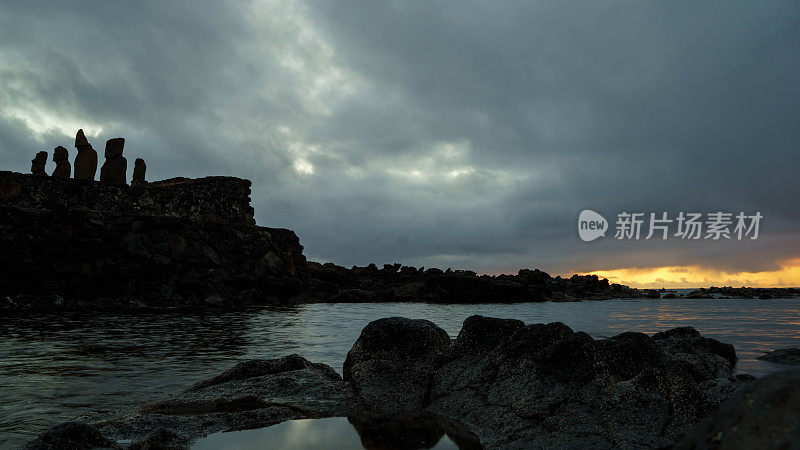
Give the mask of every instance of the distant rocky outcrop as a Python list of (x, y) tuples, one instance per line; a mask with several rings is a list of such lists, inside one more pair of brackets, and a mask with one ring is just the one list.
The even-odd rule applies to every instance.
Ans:
[[(599, 300), (615, 298), (634, 298), (649, 297), (650, 292), (637, 290), (622, 285), (609, 283), (607, 279), (601, 279), (594, 275), (575, 275), (569, 278), (553, 277), (540, 270), (521, 269), (516, 275), (479, 275), (471, 271), (416, 268), (399, 264), (385, 265), (380, 269), (373, 264), (349, 269), (329, 263), (323, 264), (310, 262), (308, 266), (310, 281), (308, 289), (297, 297), (297, 301), (347, 302), (414, 301), (434, 303), (506, 303), (513, 302)], [(660, 297), (655, 290), (655, 298)]]
[[(429, 321), (390, 317), (370, 323), (353, 346), (344, 365), (344, 380), (330, 367), (293, 355), (278, 359), (246, 361), (217, 376), (201, 382), (172, 397), (125, 411), (91, 413), (75, 420), (76, 427), (93, 442), (126, 440), (182, 448), (211, 433), (264, 427), (295, 418), (347, 417), (361, 433), (404, 426), (416, 433), (425, 434), (430, 422), (437, 422), (439, 436), (444, 430), (467, 448), (667, 448), (684, 438), (701, 420), (715, 413), (720, 405), (754, 377), (732, 375), (736, 355), (732, 346), (702, 336), (692, 328), (680, 328), (654, 334), (626, 333), (598, 341), (561, 323), (527, 325), (517, 320), (472, 316), (466, 320), (456, 340), (451, 342), (444, 331)], [(31, 443), (28, 448), (39, 449), (46, 440), (59, 443), (58, 426)]]
[(706, 299), (729, 298), (767, 299), (778, 298), (791, 298), (800, 297), (800, 288), (762, 288), (742, 287), (736, 288), (728, 286), (718, 287), (702, 288), (694, 290), (685, 295), (685, 298)]

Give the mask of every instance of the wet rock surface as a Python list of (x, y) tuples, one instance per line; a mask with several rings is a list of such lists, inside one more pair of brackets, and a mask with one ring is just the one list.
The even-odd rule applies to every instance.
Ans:
[(792, 365), (800, 365), (800, 348), (788, 348), (784, 349), (778, 349), (761, 356), (757, 357), (757, 359), (768, 361), (781, 364)]
[(348, 354), (343, 366), (344, 380), (350, 382), (368, 410), (376, 415), (387, 416), (421, 410), (427, 405), (429, 392), (434, 373), (450, 349), (450, 339), (445, 331), (429, 321), (420, 319), (414, 320), (397, 317), (378, 319), (366, 326)]
[(677, 445), (675, 449), (782, 449), (797, 448), (800, 444), (800, 371), (795, 370), (772, 374), (746, 386), (721, 406), (720, 410), (704, 421), (684, 440)]
[[(211, 433), (264, 427), (294, 418), (348, 417), (362, 435), (362, 442), (384, 445), (387, 439), (399, 442), (429, 442), (444, 433), (461, 438), (464, 448), (667, 448), (684, 438), (699, 422), (715, 413), (721, 404), (754, 379), (746, 375), (732, 376), (736, 353), (730, 345), (704, 337), (689, 326), (651, 335), (628, 333), (596, 340), (561, 323), (524, 325), (521, 321), (473, 316), (467, 319), (456, 340), (451, 343), (444, 331), (429, 321), (393, 317), (370, 322), (347, 356), (344, 380), (329, 367), (294, 355), (279, 359), (247, 361), (216, 377), (201, 382), (165, 400), (122, 412), (96, 412), (77, 419), (107, 440), (142, 445), (151, 442), (179, 448)], [(48, 432), (51, 440), (58, 437), (55, 429)]]
[(534, 448), (651, 448), (667, 445), (684, 435), (701, 419), (716, 409), (720, 402), (746, 381), (746, 377), (733, 377), (732, 371), (735, 355), (732, 346), (702, 337), (692, 328), (678, 329), (650, 336), (640, 333), (624, 333), (607, 339), (595, 340), (583, 332), (575, 332), (561, 323), (524, 325), (519, 322), (473, 316), (466, 321), (455, 343), (451, 360), (437, 371), (428, 410), (444, 415), (469, 427), (489, 447)]
[[(350, 388), (332, 368), (323, 364), (312, 363), (296, 354), (279, 359), (263, 361), (247, 361), (214, 378), (197, 384), (163, 401), (146, 404), (127, 411), (98, 411), (79, 418), (83, 426), (94, 431), (81, 434), (90, 437), (71, 448), (101, 448), (99, 437), (125, 448), (185, 448), (200, 437), (219, 432), (264, 427), (292, 419), (318, 418), (349, 415), (356, 400)], [(61, 430), (62, 425), (47, 432), (29, 445), (31, 449), (48, 448), (40, 446), (39, 442), (63, 442), (76, 434), (69, 429)]]

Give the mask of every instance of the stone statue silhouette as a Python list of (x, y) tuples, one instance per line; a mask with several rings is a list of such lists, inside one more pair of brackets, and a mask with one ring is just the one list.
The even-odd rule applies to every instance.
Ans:
[(75, 146), (78, 152), (75, 158), (74, 179), (81, 179), (94, 180), (97, 168), (97, 153), (93, 148), (86, 138), (82, 129), (79, 129), (76, 135), (75, 142)]
[(133, 176), (132, 180), (131, 185), (142, 185), (146, 183), (145, 179), (146, 167), (145, 161), (141, 158), (137, 158), (134, 163)]
[(66, 148), (62, 146), (59, 146), (54, 149), (53, 161), (56, 163), (56, 167), (51, 176), (55, 178), (69, 179), (71, 176), (71, 166), (68, 159), (69, 157), (68, 152)]
[(127, 161), (122, 155), (124, 147), (125, 138), (113, 138), (106, 141), (105, 154), (105, 162), (101, 168), (100, 181), (103, 182), (119, 184), (126, 184)]
[(31, 173), (34, 175), (43, 176), (47, 176), (45, 169), (46, 161), (47, 163), (48, 153), (44, 151), (39, 151), (31, 162)]

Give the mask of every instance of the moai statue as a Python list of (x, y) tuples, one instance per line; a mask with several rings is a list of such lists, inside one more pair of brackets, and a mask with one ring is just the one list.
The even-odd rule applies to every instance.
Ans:
[(71, 166), (68, 159), (69, 157), (68, 152), (66, 148), (62, 146), (59, 146), (54, 149), (54, 153), (53, 160), (56, 164), (56, 168), (52, 174), (52, 177), (56, 178), (69, 179), (71, 175)]
[(138, 186), (142, 185), (146, 183), (145, 176), (146, 170), (146, 166), (145, 161), (141, 158), (137, 158), (134, 163), (133, 176), (131, 184), (133, 187), (134, 185)]
[(47, 163), (48, 153), (44, 151), (39, 151), (31, 162), (31, 173), (34, 175), (43, 176), (47, 176), (45, 169), (46, 161)]
[(97, 153), (93, 148), (86, 138), (82, 129), (79, 129), (76, 135), (75, 143), (78, 153), (75, 158), (74, 178), (79, 179), (94, 180), (97, 168)]
[(103, 182), (119, 184), (126, 184), (127, 161), (122, 155), (125, 141), (124, 138), (114, 138), (107, 141), (105, 149), (105, 162), (101, 168), (100, 181)]

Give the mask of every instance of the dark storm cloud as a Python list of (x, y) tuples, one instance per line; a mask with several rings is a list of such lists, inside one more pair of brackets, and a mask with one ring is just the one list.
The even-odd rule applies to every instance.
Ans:
[[(798, 254), (797, 142), (800, 135), (800, 7), (794, 2), (745, 3), (734, 6), (708, 2), (376, 2), (372, 1), (162, 2), (19, 2), (0, 4), (0, 166), (25, 171), (35, 151), (70, 142), (77, 126), (98, 134), (92, 141), (99, 150), (107, 137), (125, 136), (127, 157), (145, 157), (150, 178), (230, 174), (254, 180), (253, 201), (260, 224), (296, 229), (310, 257), (346, 264), (401, 261), (411, 264), (462, 267), (494, 272), (537, 266), (554, 272), (631, 267), (698, 264), (726, 270), (764, 270)], [(576, 216), (584, 207), (600, 211), (610, 219), (619, 211), (761, 211), (765, 217), (760, 240), (752, 242), (619, 242), (607, 239), (587, 244), (576, 239)]]

